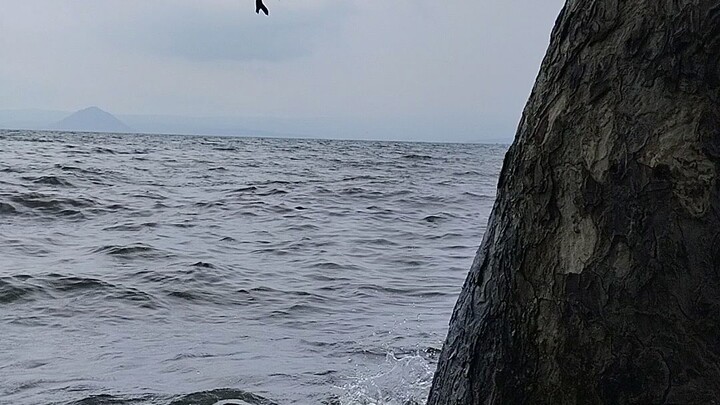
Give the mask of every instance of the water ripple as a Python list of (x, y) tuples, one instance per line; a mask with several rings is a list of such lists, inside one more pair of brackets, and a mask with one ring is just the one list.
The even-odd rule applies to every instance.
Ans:
[(0, 132), (0, 404), (178, 404), (415, 404), (424, 399), (454, 304), (483, 233), (495, 194), (495, 186), (505, 146), (133, 135), (15, 131)]

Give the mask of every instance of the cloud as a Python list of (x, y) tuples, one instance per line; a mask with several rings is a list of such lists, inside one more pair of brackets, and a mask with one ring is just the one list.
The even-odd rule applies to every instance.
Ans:
[(172, 4), (151, 2), (147, 5), (135, 8), (120, 21), (114, 21), (104, 28), (104, 36), (110, 45), (128, 52), (144, 52), (151, 55), (204, 62), (223, 61), (257, 61), (280, 62), (311, 55), (318, 44), (333, 36), (341, 27), (343, 22), (352, 12), (349, 2), (319, 2), (313, 7), (289, 7), (284, 10), (285, 4), (275, 5), (270, 18), (255, 15), (252, 2), (181, 2)]
[(463, 139), (511, 138), (546, 48), (552, 24), (564, 0), (458, 0), (451, 2), (432, 0), (265, 0), (271, 12), (269, 17), (255, 15), (253, 0), (3, 0), (0, 29), (0, 109), (37, 108), (69, 111), (97, 104), (117, 114), (161, 114), (191, 116), (270, 117), (329, 122), (349, 134), (361, 133), (348, 128), (364, 125), (369, 136), (403, 132), (407, 134), (437, 133), (437, 140), (463, 133)]

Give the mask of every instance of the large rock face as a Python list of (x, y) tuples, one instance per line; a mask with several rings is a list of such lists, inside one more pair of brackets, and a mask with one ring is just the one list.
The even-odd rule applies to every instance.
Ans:
[(428, 404), (531, 404), (720, 403), (720, 96), (720, 0), (568, 0), (553, 31), (550, 47), (501, 174), (498, 197), (486, 234), (455, 309)]

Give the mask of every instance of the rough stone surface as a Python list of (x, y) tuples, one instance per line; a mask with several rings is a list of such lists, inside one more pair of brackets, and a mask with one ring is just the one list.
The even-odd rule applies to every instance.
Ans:
[(556, 23), (548, 52), (522, 118), (515, 141), (507, 154), (489, 227), (455, 309), (428, 404), (720, 404), (720, 128), (720, 0), (569, 0)]

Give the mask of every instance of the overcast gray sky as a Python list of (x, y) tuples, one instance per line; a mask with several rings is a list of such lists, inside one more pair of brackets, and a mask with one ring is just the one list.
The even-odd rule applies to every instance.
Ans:
[(550, 31), (564, 0), (266, 0), (271, 17), (255, 15), (253, 0), (3, 0), (0, 26), (0, 109), (77, 110), (94, 104), (115, 114), (160, 114), (190, 116), (259, 117), (331, 122), (338, 127), (357, 126), (359, 132), (346, 132), (354, 137), (462, 141), (510, 140), (545, 51)]

